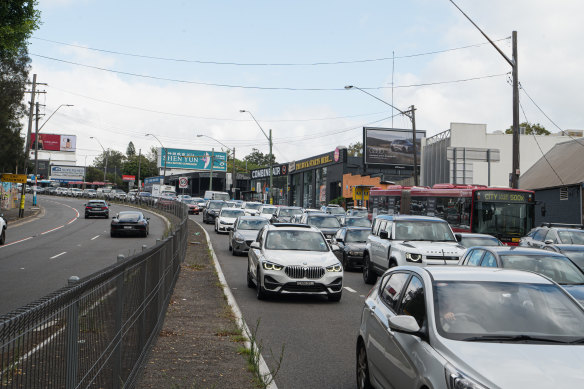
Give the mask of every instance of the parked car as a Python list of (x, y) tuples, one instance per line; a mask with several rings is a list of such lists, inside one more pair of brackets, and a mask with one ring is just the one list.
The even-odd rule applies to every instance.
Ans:
[(460, 260), (459, 265), (467, 266), (493, 267), (536, 272), (542, 274), (562, 286), (575, 298), (584, 304), (584, 272), (569, 259), (564, 255), (546, 250), (517, 247), (507, 247), (509, 246), (497, 247), (492, 246), (490, 247), (471, 247), (464, 257)]
[(258, 216), (239, 216), (234, 223), (233, 229), (229, 231), (229, 249), (232, 253), (233, 257), (248, 252), (252, 242), (256, 240), (259, 230), (269, 222), (266, 219)]
[(335, 248), (334, 253), (341, 262), (345, 270), (353, 269), (357, 267), (362, 268), (363, 264), (363, 255), (366, 245), (368, 236), (370, 232), (370, 228), (356, 227), (343, 227), (335, 234), (331, 242), (332, 244), (337, 246), (339, 248)]
[(503, 243), (497, 238), (491, 235), (486, 234), (470, 233), (455, 233), (455, 237), (458, 242), (463, 246), (467, 248), (475, 246), (503, 246)]
[(102, 200), (89, 200), (85, 205), (85, 219), (95, 216), (106, 218), (109, 218), (109, 205), (106, 201)]
[(448, 223), (442, 219), (435, 217), (404, 215), (380, 215), (375, 218), (364, 254), (363, 278), (365, 283), (373, 284), (378, 276), (382, 274), (389, 268), (402, 265), (415, 265), (420, 266), (446, 264), (456, 265), (466, 249), (457, 242)]
[(476, 389), (497, 388), (521, 388), (540, 389), (581, 387), (583, 378), (579, 362), (584, 359), (584, 308), (554, 282), (538, 274), (511, 270), (433, 266), (423, 267), (408, 266), (393, 268), (386, 272), (372, 289), (364, 302), (356, 345), (357, 388), (362, 389), (372, 387), (410, 389), (428, 388), (439, 389), (472, 388)]
[(0, 245), (4, 245), (6, 240), (6, 234), (7, 224), (7, 220), (5, 219), (3, 214), (0, 214)]
[(84, 189), (83, 192), (83, 197), (88, 198), (96, 198), (97, 196), (97, 191), (94, 189)]
[(321, 232), (316, 228), (306, 225), (279, 224), (265, 225), (258, 234), (257, 240), (252, 243), (248, 254), (247, 281), (248, 287), (256, 289), (257, 298), (261, 300), (272, 294), (307, 294), (326, 295), (330, 301), (340, 301), (342, 295), (343, 275), (342, 265), (335, 256)]
[(192, 199), (183, 199), (182, 202), (187, 205), (189, 209), (188, 213), (190, 214), (194, 214), (198, 215), (200, 211), (198, 204), (198, 202), (191, 198)]
[(277, 207), (276, 211), (272, 218), (271, 217), (271, 222), (275, 223), (278, 222), (291, 222), (293, 217), (296, 215), (302, 215), (302, 208), (298, 207), (286, 206), (280, 206), (282, 207)]
[(143, 237), (147, 237), (149, 233), (149, 218), (144, 217), (143, 213), (138, 211), (122, 211), (112, 218), (110, 232), (110, 236), (113, 237), (129, 234), (137, 234)]
[(346, 216), (342, 218), (341, 223), (343, 226), (352, 227), (368, 227), (370, 228), (372, 224), (370, 220), (364, 217), (348, 216)]
[(232, 208), (222, 207), (218, 215), (215, 219), (215, 232), (218, 233), (224, 232), (228, 232), (232, 229), (236, 219), (241, 216), (245, 216), (245, 212), (239, 208)]
[(306, 224), (318, 228), (324, 235), (327, 241), (331, 242), (330, 241), (332, 238), (341, 227), (339, 222), (335, 215), (322, 213), (305, 213), (299, 223)]
[(242, 209), (244, 209), (246, 215), (251, 216), (255, 216), (259, 215), (259, 209), (261, 208), (263, 204), (259, 202), (251, 202), (247, 201), (249, 202), (244, 202), (242, 206)]
[(221, 200), (208, 200), (205, 207), (203, 211), (203, 223), (211, 224), (215, 222), (215, 219), (218, 215), (220, 211), (225, 205), (225, 201)]

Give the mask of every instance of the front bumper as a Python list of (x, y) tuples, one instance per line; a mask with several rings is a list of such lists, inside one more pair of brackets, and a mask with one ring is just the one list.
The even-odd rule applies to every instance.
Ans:
[(324, 276), (317, 279), (302, 277), (304, 278), (295, 278), (289, 277), (283, 269), (279, 271), (269, 270), (264, 269), (261, 274), (262, 278), (261, 282), (267, 292), (278, 294), (298, 294), (327, 295), (336, 294), (342, 292), (343, 282), (343, 276), (342, 272), (325, 272)]
[(361, 251), (360, 255), (347, 255), (346, 257), (348, 265), (352, 267), (361, 267), (364, 265), (363, 258), (363, 254)]
[(233, 224), (226, 224), (218, 223), (217, 226), (218, 231), (220, 231), (227, 232), (232, 230), (233, 228)]

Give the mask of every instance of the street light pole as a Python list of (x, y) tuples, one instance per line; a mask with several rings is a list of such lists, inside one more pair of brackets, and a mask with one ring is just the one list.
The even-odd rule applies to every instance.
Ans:
[(414, 185), (418, 187), (419, 183), (417, 169), (417, 147), (416, 136), (415, 113), (415, 109), (414, 105), (410, 106), (410, 109), (406, 111), (402, 111), (391, 104), (364, 90), (356, 86), (350, 85), (343, 87), (348, 90), (351, 89), (357, 89), (366, 94), (387, 105), (398, 111), (400, 114), (404, 115), (410, 119), (412, 123), (413, 141), (414, 171)]
[(218, 140), (214, 138), (207, 135), (202, 134), (198, 134), (195, 136), (200, 137), (206, 137), (213, 140), (218, 143), (225, 147), (227, 151), (232, 153), (233, 163), (233, 167), (232, 190), (232, 194), (234, 201), (235, 199), (235, 189), (236, 177), (235, 156), (235, 147), (231, 148), (230, 148)]
[(264, 136), (268, 139), (269, 143), (269, 175), (270, 173), (269, 184), (270, 204), (273, 204), (273, 167), (272, 163), (273, 159), (272, 146), (273, 148), (272, 135), (272, 129), (269, 130), (269, 137), (265, 132), (259, 123), (254, 116), (249, 110), (245, 110), (241, 109), (240, 112), (242, 113), (246, 112), (249, 113), (262, 132)]
[(164, 161), (164, 182), (165, 184), (166, 174), (167, 158), (168, 152), (167, 154), (167, 150), (163, 145), (161, 141), (160, 141), (156, 135), (152, 134), (146, 134), (146, 136), (153, 136), (160, 144), (162, 148), (163, 149), (164, 149), (165, 156)]
[(101, 147), (104, 153), (105, 157), (104, 177), (103, 180), (104, 184), (104, 188), (105, 188), (106, 180), (106, 176), (108, 160), (108, 154), (101, 143), (98, 139), (92, 136), (91, 135), (90, 139), (95, 139)]

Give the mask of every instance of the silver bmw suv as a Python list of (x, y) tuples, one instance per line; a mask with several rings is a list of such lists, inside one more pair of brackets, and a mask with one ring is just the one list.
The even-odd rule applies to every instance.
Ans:
[(434, 217), (402, 215), (382, 215), (375, 218), (372, 227), (372, 231), (368, 238), (363, 260), (363, 278), (366, 283), (373, 284), (380, 275), (389, 268), (401, 265), (456, 265), (466, 249), (458, 243), (448, 223), (442, 219)]

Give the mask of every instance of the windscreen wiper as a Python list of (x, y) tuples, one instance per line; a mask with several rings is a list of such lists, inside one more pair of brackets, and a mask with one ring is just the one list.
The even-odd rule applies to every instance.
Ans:
[(518, 335), (488, 335), (478, 336), (462, 339), (464, 341), (468, 341), (472, 342), (476, 341), (479, 342), (483, 341), (488, 342), (513, 342), (530, 341), (552, 343), (564, 344), (572, 342), (568, 342), (551, 338), (534, 336), (522, 334)]

